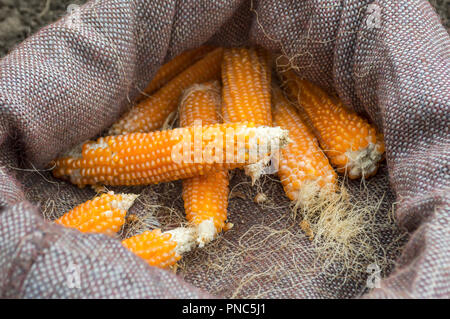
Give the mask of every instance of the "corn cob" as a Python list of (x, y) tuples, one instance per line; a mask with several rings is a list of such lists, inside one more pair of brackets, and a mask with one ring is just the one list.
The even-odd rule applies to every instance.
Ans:
[[(272, 126), (272, 120), (270, 94), (271, 73), (268, 53), (260, 49), (233, 48), (231, 49), (225, 49), (222, 65), (222, 80), (223, 84), (222, 97), (222, 114), (225, 122), (230, 122), (234, 123), (244, 121), (251, 121), (257, 125), (263, 125)], [(251, 176), (253, 183), (258, 179), (264, 167), (271, 158), (268, 157), (261, 161), (245, 168), (246, 174)]]
[(286, 78), (286, 83), (290, 93), (299, 103), (302, 108), (306, 113), (313, 127), (315, 133), (323, 149), (333, 165), (337, 167), (338, 172), (347, 172), (349, 177), (353, 179), (362, 177), (365, 178), (375, 174), (378, 168), (378, 164), (382, 159), (385, 148), (382, 135), (377, 133), (376, 128), (354, 112), (343, 106), (342, 102), (330, 97), (320, 88), (307, 81), (299, 79), (292, 71), (282, 72), (282, 76)]
[(232, 123), (201, 126), (196, 126), (171, 130), (103, 137), (94, 142), (88, 142), (83, 145), (80, 154), (73, 152), (71, 156), (55, 160), (53, 173), (55, 177), (66, 178), (78, 186), (103, 184), (110, 185), (144, 185), (183, 179), (205, 174), (222, 169), (231, 169), (244, 166), (259, 161), (268, 152), (274, 152), (287, 143), (287, 132), (279, 128), (257, 127), (250, 123)]
[[(227, 170), (221, 170), (202, 176), (198, 176), (188, 179), (183, 180), (183, 190), (182, 194), (187, 220), (192, 224), (198, 226), (198, 236), (197, 240), (200, 247), (214, 239), (217, 233), (221, 232), (224, 227), (227, 217), (228, 195), (229, 191), (228, 186), (229, 182)], [(220, 111), (220, 88), (217, 82), (195, 85), (185, 93), (180, 105), (180, 125), (186, 127), (194, 125), (196, 121), (200, 120), (202, 124), (214, 124), (219, 123), (217, 111)]]
[(145, 99), (158, 90), (177, 75), (190, 66), (199, 59), (203, 57), (206, 53), (211, 52), (213, 48), (209, 46), (201, 46), (201, 47), (194, 49), (186, 51), (177, 56), (162, 66), (157, 72), (153, 79), (143, 91), (143, 94), (136, 100), (139, 102)]
[(270, 66), (267, 57), (262, 49), (256, 50), (257, 49), (235, 48), (230, 49), (225, 49), (222, 65), (223, 99), (222, 108), (222, 112), (225, 122), (234, 122), (251, 121), (257, 125), (263, 125), (272, 126), (272, 120), (270, 98)]
[(124, 240), (122, 241), (122, 245), (138, 256), (142, 258), (151, 266), (162, 268), (174, 265), (181, 257), (182, 254), (191, 250), (195, 244), (195, 230), (181, 227), (170, 231), (162, 233), (160, 229), (156, 229), (152, 231), (147, 231), (143, 233)]
[(130, 208), (137, 196), (133, 194), (114, 194), (113, 192), (109, 192), (95, 198), (79, 205), (55, 221), (58, 224), (68, 227), (75, 228), (82, 232), (103, 233), (109, 235), (113, 235), (118, 232), (122, 225), (124, 224), (127, 211)]
[(220, 123), (218, 116), (220, 112), (221, 99), (220, 96), (220, 86), (217, 80), (200, 84), (195, 84), (185, 91), (181, 99), (179, 112), (180, 124), (181, 127), (187, 127), (195, 125), (195, 121), (201, 121), (201, 125), (211, 125)]
[(272, 96), (273, 106), (273, 118), (275, 124), (289, 131), (291, 143), (281, 150), (278, 172), (280, 179), (287, 196), (293, 201), (308, 202), (321, 190), (331, 190), (335, 189), (337, 180), (336, 175), (327, 158), (320, 148), (316, 139), (313, 133), (302, 120), (296, 109), (289, 102), (278, 88), (274, 88)]
[(113, 125), (109, 131), (109, 135), (117, 135), (136, 132), (149, 132), (160, 128), (163, 124), (168, 115), (175, 111), (181, 94), (184, 90), (193, 84), (220, 78), (220, 67), (223, 53), (223, 49), (218, 48), (208, 54), (203, 58), (185, 70), (170, 81), (153, 95), (140, 103), (134, 107), (128, 112), (117, 122)]

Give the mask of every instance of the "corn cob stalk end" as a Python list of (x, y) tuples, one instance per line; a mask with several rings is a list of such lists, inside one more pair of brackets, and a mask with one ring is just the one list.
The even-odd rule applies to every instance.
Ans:
[[(292, 141), (289, 137), (289, 131), (278, 126), (269, 128), (265, 126), (261, 126), (254, 129), (258, 132), (257, 135), (263, 137), (258, 140), (258, 154), (264, 154), (268, 154), (260, 160), (252, 164), (248, 165), (244, 168), (246, 175), (250, 176), (252, 180), (252, 186), (257, 181), (264, 172), (265, 168), (270, 161), (273, 156), (275, 156), (276, 152), (282, 149)], [(268, 151), (264, 153), (264, 150)]]
[(217, 229), (214, 222), (213, 218), (210, 218), (210, 219), (202, 221), (197, 227), (197, 242), (200, 248), (204, 247), (207, 243), (211, 242), (215, 237), (217, 233)]
[(383, 159), (384, 149), (385, 149), (383, 140), (382, 135), (378, 135), (376, 143), (369, 143), (367, 147), (359, 150), (353, 151), (348, 151), (344, 154), (347, 158), (347, 163), (345, 168), (337, 168), (341, 172), (347, 170), (348, 178), (355, 179), (361, 177), (366, 178), (375, 175), (377, 171), (379, 166), (379, 162)]
[(179, 227), (172, 230), (165, 232), (172, 235), (171, 240), (177, 243), (175, 250), (176, 254), (180, 256), (192, 250), (196, 246), (197, 232), (196, 228), (184, 227)]

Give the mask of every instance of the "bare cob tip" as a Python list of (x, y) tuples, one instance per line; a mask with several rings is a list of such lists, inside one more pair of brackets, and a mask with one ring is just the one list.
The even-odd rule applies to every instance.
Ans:
[(184, 227), (179, 227), (172, 230), (165, 232), (171, 234), (171, 240), (177, 243), (175, 250), (176, 254), (180, 256), (185, 253), (190, 251), (196, 246), (197, 232), (196, 228)]
[[(127, 194), (123, 193), (119, 195), (121, 196), (121, 201), (113, 200), (110, 204), (112, 208), (116, 208), (127, 211), (133, 204), (134, 204), (135, 200), (140, 196), (136, 194)], [(107, 193), (114, 196), (114, 192), (111, 191)]]
[(359, 150), (346, 152), (345, 155), (348, 159), (347, 164), (345, 168), (347, 170), (348, 176), (352, 179), (360, 178), (361, 177), (366, 178), (372, 176), (376, 173), (378, 169), (379, 163), (383, 158), (384, 150), (384, 144), (382, 139), (377, 138), (377, 143), (369, 143), (367, 147)]
[(274, 127), (262, 126), (255, 128), (257, 135), (260, 139), (258, 145), (258, 154), (264, 154), (264, 150), (267, 150), (266, 155), (260, 160), (252, 164), (248, 165), (244, 168), (246, 175), (250, 176), (252, 180), (252, 186), (257, 181), (264, 172), (266, 167), (271, 160), (274, 154), (283, 148), (293, 140), (289, 140), (289, 131), (281, 128), (280, 126)]
[(216, 227), (215, 226), (213, 218), (210, 218), (210, 219), (202, 221), (197, 227), (197, 242), (200, 248), (204, 247), (207, 243), (211, 242), (216, 237), (217, 231)]

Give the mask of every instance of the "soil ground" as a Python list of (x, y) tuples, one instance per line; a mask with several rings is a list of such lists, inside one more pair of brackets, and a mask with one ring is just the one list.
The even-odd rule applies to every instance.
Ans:
[[(67, 7), (71, 4), (83, 4), (87, 0), (0, 0), (0, 58), (5, 55), (17, 44), (30, 35), (34, 33), (42, 27), (58, 19), (67, 12)], [(429, 0), (439, 13), (445, 26), (450, 30), (450, 0)]]
[(22, 41), (27, 37), (50, 23), (57, 20), (67, 12), (67, 7), (71, 4), (83, 4), (87, 0), (0, 0), (0, 58), (5, 55), (16, 45)]

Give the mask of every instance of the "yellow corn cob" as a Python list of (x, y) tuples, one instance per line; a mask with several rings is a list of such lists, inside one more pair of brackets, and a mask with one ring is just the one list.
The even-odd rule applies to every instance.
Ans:
[(299, 79), (292, 71), (282, 72), (282, 76), (286, 78), (286, 83), (291, 94), (298, 102), (307, 115), (321, 146), (333, 165), (336, 166), (339, 172), (347, 172), (351, 179), (362, 177), (366, 178), (375, 174), (378, 168), (378, 164), (382, 159), (384, 151), (384, 144), (382, 135), (377, 133), (376, 128), (354, 112), (343, 106), (341, 101), (337, 101), (329, 96), (320, 88), (307, 81)]
[(274, 88), (272, 96), (273, 106), (273, 115), (274, 123), (284, 129), (288, 130), (291, 141), (285, 148), (281, 150), (281, 157), (279, 163), (278, 174), (287, 196), (294, 201), (308, 201), (321, 189), (327, 189), (331, 190), (335, 189), (337, 177), (327, 158), (320, 148), (316, 139), (313, 133), (302, 120), (296, 109), (292, 106), (279, 89)]
[(263, 152), (272, 152), (285, 145), (287, 141), (287, 132), (279, 128), (263, 127), (256, 127), (250, 123), (231, 123), (181, 128), (171, 130), (103, 137), (94, 142), (88, 142), (83, 145), (80, 154), (74, 151), (71, 156), (60, 158), (54, 162), (53, 176), (68, 179), (79, 186), (103, 184), (112, 185), (144, 185), (183, 179), (206, 174), (217, 170), (237, 168), (260, 160)]
[(125, 221), (125, 215), (137, 197), (137, 195), (131, 194), (114, 194), (112, 191), (101, 195), (78, 206), (71, 210), (55, 221), (57, 223), (64, 226), (75, 228), (82, 232), (86, 232), (103, 233), (109, 235), (113, 235), (119, 231)]
[(206, 53), (211, 52), (213, 48), (209, 46), (201, 46), (201, 47), (186, 51), (177, 56), (162, 66), (157, 72), (153, 79), (143, 91), (143, 94), (136, 100), (139, 102), (145, 99), (158, 90), (177, 75), (190, 66), (199, 59), (203, 57)]
[[(222, 115), (225, 122), (233, 122), (250, 121), (258, 125), (263, 125), (272, 126), (272, 120), (270, 94), (271, 72), (268, 53), (262, 49), (231, 48), (233, 49), (225, 49), (222, 65), (222, 80), (223, 84), (222, 97)], [(253, 184), (259, 177), (264, 167), (271, 158), (267, 157), (260, 162), (245, 167), (246, 174), (251, 176)]]
[(149, 265), (163, 268), (174, 265), (181, 257), (182, 254), (188, 252), (194, 247), (196, 234), (194, 229), (180, 227), (168, 232), (161, 233), (161, 229), (156, 229), (152, 231), (147, 231), (143, 233), (124, 240), (122, 241), (122, 245), (138, 256), (144, 259)]
[(230, 48), (232, 49), (225, 49), (222, 65), (222, 80), (223, 84), (222, 111), (225, 122), (232, 122), (251, 121), (257, 125), (263, 125), (272, 126), (272, 120), (270, 98), (270, 67), (267, 55), (262, 49)]
[(160, 128), (163, 124), (168, 115), (175, 111), (181, 94), (185, 89), (194, 84), (220, 78), (220, 68), (224, 49), (218, 48), (208, 54), (203, 58), (185, 70), (170, 81), (153, 95), (140, 103), (134, 107), (128, 112), (117, 122), (113, 125), (109, 131), (109, 135), (116, 135), (137, 132), (149, 132)]
[[(228, 186), (229, 182), (227, 170), (220, 170), (203, 176), (198, 176), (188, 179), (183, 180), (183, 190), (182, 194), (187, 220), (198, 227), (198, 241), (201, 247), (206, 243), (214, 239), (215, 235), (220, 232), (224, 228), (227, 217), (228, 195), (229, 191)], [(203, 125), (219, 123), (217, 111), (220, 111), (220, 88), (217, 82), (198, 85), (193, 85), (185, 94), (180, 105), (180, 125), (186, 127), (194, 125), (196, 121), (200, 120)]]
[(196, 121), (201, 121), (201, 125), (211, 125), (220, 123), (218, 116), (220, 112), (221, 99), (220, 92), (220, 86), (217, 80), (200, 84), (195, 84), (186, 90), (183, 95), (180, 102), (180, 110), (179, 115), (181, 127), (186, 127), (193, 126)]

